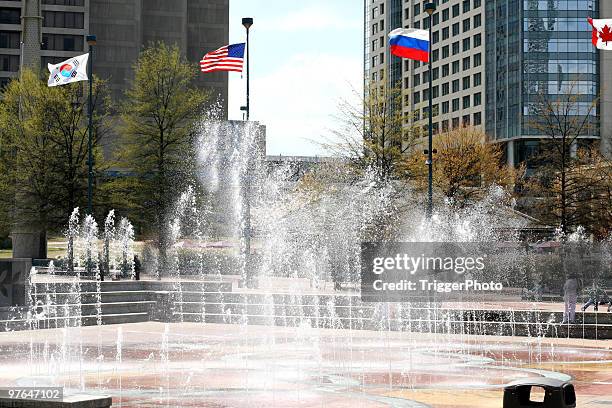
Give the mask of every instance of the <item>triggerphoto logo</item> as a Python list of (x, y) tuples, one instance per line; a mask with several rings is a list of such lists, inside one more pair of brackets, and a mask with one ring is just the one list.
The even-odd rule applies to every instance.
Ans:
[(362, 245), (361, 263), (361, 290), (362, 300), (370, 302), (391, 302), (444, 300), (442, 301), (460, 300), (486, 293), (502, 292), (504, 285), (500, 280), (485, 279), (493, 269), (494, 257), (490, 256), (485, 245), (477, 243), (366, 243)]

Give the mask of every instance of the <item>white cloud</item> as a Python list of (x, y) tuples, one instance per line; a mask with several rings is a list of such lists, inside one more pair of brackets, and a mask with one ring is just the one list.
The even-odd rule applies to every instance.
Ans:
[[(268, 154), (301, 155), (319, 155), (325, 152), (316, 144), (308, 140), (317, 140), (322, 143), (336, 125), (333, 115), (337, 114), (340, 101), (351, 97), (355, 90), (360, 90), (362, 85), (362, 61), (357, 57), (350, 57), (327, 54), (294, 54), (285, 62), (264, 76), (251, 78), (251, 119), (256, 120), (267, 126), (267, 138)], [(244, 98), (244, 84), (235, 77), (230, 82), (230, 118), (239, 119), (241, 115), (238, 110)]]

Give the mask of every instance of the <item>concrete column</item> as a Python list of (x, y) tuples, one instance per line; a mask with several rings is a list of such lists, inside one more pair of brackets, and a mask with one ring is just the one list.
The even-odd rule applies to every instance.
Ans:
[(511, 140), (507, 142), (506, 146), (507, 158), (507, 162), (508, 166), (515, 167), (515, 163), (514, 156), (515, 158), (514, 146), (514, 142), (515, 141)]
[(13, 258), (0, 260), (0, 307), (26, 306), (26, 299), (25, 286), (32, 264), (30, 259), (17, 259)]
[(42, 23), (41, 0), (23, 0), (22, 11), (22, 34), (21, 45), (22, 49), (21, 62), (21, 66), (31, 68), (38, 72), (41, 68), (41, 48), (42, 36), (41, 31)]

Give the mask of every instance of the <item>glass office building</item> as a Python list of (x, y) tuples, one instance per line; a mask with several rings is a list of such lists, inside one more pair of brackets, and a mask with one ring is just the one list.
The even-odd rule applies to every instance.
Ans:
[(590, 125), (581, 137), (587, 140), (599, 139), (598, 107), (589, 110), (599, 93), (599, 54), (591, 42), (591, 30), (587, 17), (598, 18), (598, 0), (492, 0), (486, 2), (486, 132), (494, 141), (507, 141), (509, 162), (516, 163), (524, 161), (533, 152), (537, 150), (542, 135), (530, 125), (534, 120), (534, 105), (544, 96), (553, 100), (566, 98), (568, 94), (576, 94), (575, 115), (589, 115)]

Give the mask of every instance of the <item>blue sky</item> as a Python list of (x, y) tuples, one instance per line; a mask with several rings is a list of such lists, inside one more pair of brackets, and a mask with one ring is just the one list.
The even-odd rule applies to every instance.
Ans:
[[(330, 132), (335, 126), (340, 100), (351, 98), (355, 90), (360, 91), (362, 87), (363, 11), (361, 3), (354, 0), (308, 0), (299, 2), (283, 0), (230, 0), (230, 43), (242, 42), (245, 38), (245, 31), (241, 24), (242, 17), (254, 17), (254, 25), (251, 30), (251, 118), (267, 126), (267, 154), (300, 155), (320, 155), (325, 153), (316, 142), (330, 137)], [(243, 119), (239, 107), (245, 103), (246, 81), (237, 73), (229, 73), (229, 119)]]

